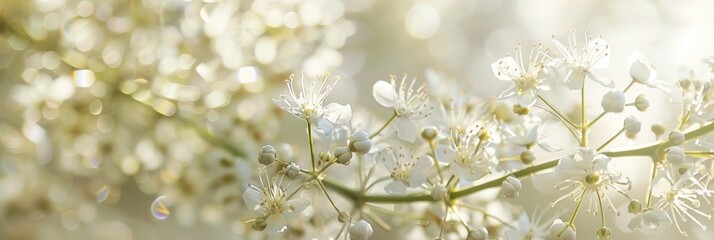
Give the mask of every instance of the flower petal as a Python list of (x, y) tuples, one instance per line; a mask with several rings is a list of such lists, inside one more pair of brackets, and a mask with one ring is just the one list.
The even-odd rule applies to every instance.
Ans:
[(613, 80), (607, 77), (601, 76), (592, 72), (587, 75), (589, 79), (591, 79), (605, 87), (610, 88), (614, 88), (615, 86), (615, 84)]
[(500, 93), (497, 99), (504, 99), (514, 95), (517, 93), (518, 87), (515, 85), (512, 86)]
[(289, 211), (294, 212), (301, 212), (305, 210), (311, 203), (311, 199), (309, 198), (296, 198), (294, 199), (288, 200), (287, 203), (289, 207)]
[(585, 76), (586, 76), (584, 72), (576, 69), (570, 68), (566, 75), (562, 84), (567, 87), (574, 90), (578, 90), (582, 88), (582, 86)]
[(418, 128), (416, 124), (413, 120), (399, 117), (400, 118), (395, 119), (393, 123), (392, 123), (394, 126), (397, 132), (399, 138), (406, 141), (411, 143), (415, 142), (417, 136)]
[(600, 38), (591, 40), (588, 45), (588, 49), (587, 51), (588, 57), (587, 61), (590, 62), (590, 68), (594, 69), (598, 69), (607, 68), (609, 65), (611, 53), (611, 50), (608, 43), (604, 40)]
[(347, 124), (350, 120), (352, 116), (352, 110), (349, 104), (345, 105), (341, 105), (337, 103), (331, 103), (324, 107), (323, 106), (324, 113), (324, 117), (332, 123), (341, 125), (343, 124)]
[(285, 231), (287, 228), (286, 224), (288, 223), (282, 214), (272, 214), (266, 219), (267, 225), (267, 226), (264, 231), (269, 234), (273, 234)]
[(513, 57), (509, 56), (500, 59), (495, 62), (491, 65), (492, 70), (495, 76), (499, 79), (505, 81), (511, 81), (518, 77), (520, 72), (522, 72), (516, 60)]
[(436, 149), (436, 157), (438, 161), (445, 163), (449, 163), (453, 161), (453, 160), (457, 158), (457, 153), (448, 146), (446, 145), (438, 145)]
[(407, 194), (406, 193), (406, 186), (401, 182), (395, 181), (386, 185), (384, 188), (385, 191), (390, 194), (401, 195)]
[(252, 210), (257, 210), (260, 208), (260, 204), (263, 199), (263, 195), (261, 192), (256, 189), (252, 187), (248, 187), (243, 194), (243, 199), (245, 203), (246, 207), (247, 207)]
[(378, 152), (376, 156), (376, 160), (382, 162), (385, 167), (386, 170), (391, 173), (394, 169), (396, 160), (392, 150), (391, 148), (387, 147), (388, 148), (384, 148)]
[(378, 80), (373, 86), (373, 96), (377, 102), (381, 105), (385, 107), (393, 107), (398, 97), (395, 89), (393, 85), (383, 80)]

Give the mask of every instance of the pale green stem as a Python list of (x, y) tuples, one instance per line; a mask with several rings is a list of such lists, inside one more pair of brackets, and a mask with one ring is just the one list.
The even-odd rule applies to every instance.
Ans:
[(398, 116), (399, 115), (395, 112), (394, 112), (391, 118), (376, 132), (370, 135), (370, 138), (373, 138), (378, 135), (390, 125)]

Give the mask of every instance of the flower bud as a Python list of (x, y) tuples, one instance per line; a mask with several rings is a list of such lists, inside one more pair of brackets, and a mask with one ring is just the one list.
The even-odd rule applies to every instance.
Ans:
[(651, 131), (655, 134), (656, 138), (658, 138), (664, 133), (666, 129), (663, 125), (659, 124), (655, 124), (651, 126)]
[(432, 190), (431, 193), (432, 198), (435, 200), (440, 201), (445, 199), (447, 195), (447, 190), (444, 185), (440, 183), (436, 183), (436, 184)]
[(637, 110), (643, 112), (647, 110), (649, 108), (650, 104), (648, 100), (644, 94), (641, 94), (636, 97), (635, 104), (634, 104)]
[(634, 116), (630, 116), (625, 119), (623, 124), (623, 128), (627, 133), (636, 134), (640, 132), (641, 128), (641, 122)]
[(297, 178), (299, 175), (301, 169), (300, 168), (295, 162), (291, 162), (290, 164), (286, 166), (284, 170), (286, 175), (288, 178), (293, 179)]
[(529, 165), (533, 163), (536, 159), (536, 157), (535, 153), (531, 150), (524, 150), (520, 155), (520, 159), (524, 164)]
[(352, 153), (349, 148), (345, 147), (339, 147), (334, 150), (334, 157), (336, 158), (336, 162), (341, 164), (346, 165), (350, 163), (352, 157)]
[(611, 230), (608, 228), (604, 226), (598, 229), (596, 233), (597, 233), (598, 238), (602, 240), (608, 239), (611, 233)]
[(666, 150), (666, 160), (675, 166), (678, 166), (683, 164), (686, 163), (686, 156), (682, 148), (678, 147), (671, 147)]
[(266, 145), (261, 148), (261, 149), (259, 153), (258, 160), (259, 163), (267, 166), (274, 162), (277, 158), (277, 152), (273, 146), (271, 145)]
[(364, 220), (360, 220), (351, 226), (349, 230), (350, 235), (350, 239), (355, 240), (365, 240), (369, 239), (372, 235), (373, 234), (373, 230), (370, 224)]
[(623, 92), (618, 90), (614, 90), (605, 94), (602, 99), (601, 104), (601, 105), (606, 112), (614, 112), (618, 113), (623, 111), (625, 106), (625, 97)]
[(673, 145), (680, 145), (684, 143), (685, 139), (685, 138), (684, 134), (677, 130), (673, 130), (669, 135), (669, 142)]
[(522, 188), (522, 185), (519, 179), (513, 176), (508, 176), (502, 183), (501, 188), (501, 192), (504, 196), (505, 197), (510, 198), (514, 198), (519, 196), (519, 192)]
[(431, 141), (435, 139), (438, 135), (438, 129), (434, 126), (427, 126), (421, 129), (421, 136), (424, 140)]
[(365, 154), (369, 152), (372, 144), (368, 134), (366, 131), (361, 130), (356, 132), (350, 137), (349, 149), (351, 150), (351, 151), (361, 155)]
[(523, 116), (527, 115), (530, 111), (530, 109), (519, 104), (514, 104), (513, 107), (513, 112), (518, 115)]
[(559, 219), (556, 219), (549, 229), (549, 234), (547, 239), (560, 240), (575, 240), (576, 238), (576, 234), (575, 230)]
[(349, 212), (344, 211), (340, 211), (338, 216), (338, 220), (340, 223), (344, 223), (350, 221), (351, 216), (350, 216)]
[(467, 240), (487, 240), (489, 235), (487, 229), (483, 227), (479, 227), (470, 231), (469, 232), (467, 236)]
[(254, 220), (251, 226), (254, 230), (260, 231), (264, 231), (267, 226), (267, 222), (265, 219), (261, 218), (258, 218)]
[(320, 160), (324, 162), (328, 162), (332, 161), (333, 156), (327, 151), (323, 151), (325, 152), (321, 152), (318, 157), (319, 157)]
[(643, 204), (638, 200), (634, 199), (633, 201), (632, 199), (628, 205), (628, 211), (629, 213), (638, 214), (642, 212), (643, 208)]

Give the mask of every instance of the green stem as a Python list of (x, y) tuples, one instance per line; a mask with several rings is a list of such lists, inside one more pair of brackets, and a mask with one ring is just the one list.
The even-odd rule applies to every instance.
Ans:
[[(648, 209), (651, 207), (652, 201), (653, 188), (651, 183), (650, 185), (649, 183), (648, 188), (646, 204), (646, 208)], [(657, 174), (658, 166), (658, 162), (654, 162), (653, 165), (652, 173), (650, 181), (650, 183), (656, 178)]]
[(396, 112), (394, 112), (391, 118), (376, 132), (370, 135), (370, 138), (373, 138), (379, 134), (388, 127), (391, 123), (391, 122), (395, 120), (398, 116)]
[(548, 106), (563, 122), (568, 124), (573, 127), (577, 127), (577, 125), (570, 120), (561, 112), (556, 108), (540, 94), (538, 94), (538, 98)]
[(584, 195), (590, 191), (587, 189), (583, 189), (583, 193), (580, 195), (579, 200), (573, 213), (565, 228), (562, 230), (560, 232), (557, 236), (560, 237), (565, 230), (570, 227), (572, 227), (575, 220), (582, 206), (583, 201), (584, 202)]
[(613, 141), (626, 130), (623, 128), (616, 133), (616, 134), (606, 141), (606, 142), (596, 149), (597, 152), (601, 151), (604, 148)]
[(436, 157), (436, 152), (435, 147), (433, 141), (429, 140), (428, 142), (431, 150), (434, 163), (435, 168), (436, 166), (438, 176), (441, 184), (442, 183), (443, 184), (444, 179), (442, 174), (441, 167), (437, 158)]
[(581, 137), (580, 146), (582, 147), (586, 147), (588, 146), (587, 131), (589, 129), (586, 117), (585, 90), (585, 79), (583, 79), (582, 87), (581, 92), (581, 125), (580, 123)]
[(306, 121), (307, 123), (307, 127), (309, 144), (309, 148), (311, 159), (312, 167), (312, 171), (315, 172), (316, 172), (316, 160), (314, 155), (314, 151), (312, 131), (312, 126), (310, 122), (311, 121)]

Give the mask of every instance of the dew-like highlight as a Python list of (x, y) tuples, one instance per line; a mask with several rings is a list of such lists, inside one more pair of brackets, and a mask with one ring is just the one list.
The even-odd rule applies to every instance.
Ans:
[(151, 212), (153, 216), (157, 219), (162, 220), (166, 219), (170, 214), (169, 209), (165, 206), (164, 201), (164, 200), (166, 196), (161, 196), (156, 198), (153, 202), (151, 206)]
[(109, 195), (110, 189), (111, 188), (107, 185), (103, 185), (96, 193), (96, 201), (99, 203), (101, 203), (105, 201)]

